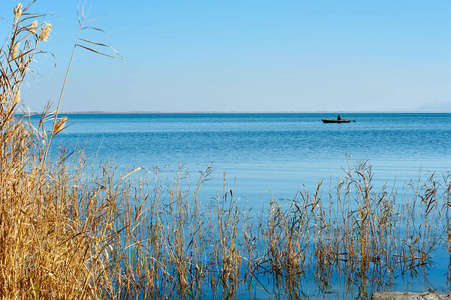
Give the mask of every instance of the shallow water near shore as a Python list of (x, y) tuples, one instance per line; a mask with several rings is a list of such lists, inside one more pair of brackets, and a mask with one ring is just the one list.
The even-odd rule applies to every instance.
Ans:
[[(205, 205), (219, 193), (223, 192), (224, 172), (227, 183), (227, 190), (231, 188), (243, 207), (260, 210), (263, 205), (268, 205), (272, 197), (279, 199), (292, 199), (299, 190), (315, 191), (319, 181), (323, 181), (322, 188), (325, 195), (336, 185), (338, 177), (345, 177), (345, 170), (359, 161), (368, 160), (373, 167), (375, 189), (380, 188), (387, 182), (388, 186), (400, 190), (398, 204), (410, 199), (403, 196), (402, 186), (409, 180), (418, 181), (418, 177), (435, 172), (440, 176), (451, 169), (451, 114), (364, 113), (354, 114), (342, 114), (342, 118), (356, 121), (348, 124), (322, 124), (321, 118), (336, 118), (336, 114), (276, 114), (68, 114), (69, 122), (73, 124), (55, 139), (69, 149), (84, 145), (86, 155), (98, 161), (110, 159), (119, 165), (119, 170), (131, 170), (139, 166), (151, 171), (158, 166), (169, 179), (181, 163), (191, 175), (193, 184), (200, 172), (212, 163), (213, 171), (210, 180), (203, 185), (199, 200)], [(422, 291), (430, 287), (442, 291), (450, 288), (447, 278), (449, 253), (441, 248), (435, 252), (433, 265), (424, 265), (413, 273), (397, 274), (395, 280), (386, 285), (387, 290), (410, 291)], [(317, 273), (307, 273), (297, 281), (303, 287), (299, 294), (305, 297), (333, 299), (340, 298), (356, 298), (365, 286), (372, 292), (371, 283), (360, 282), (358, 277), (354, 276), (353, 289), (346, 291), (349, 277), (333, 271), (326, 280), (329, 285), (318, 290), (324, 282)], [(271, 295), (274, 287), (270, 286), (267, 291), (256, 289), (253, 293), (259, 298)], [(281, 298), (290, 298), (290, 294), (281, 294)], [(263, 274), (260, 280), (266, 280)]]

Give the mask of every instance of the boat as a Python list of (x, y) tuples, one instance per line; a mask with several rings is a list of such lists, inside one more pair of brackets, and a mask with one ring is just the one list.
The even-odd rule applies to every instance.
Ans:
[[(349, 123), (352, 121), (350, 120), (345, 120), (341, 119), (343, 120), (331, 119), (322, 119), (323, 123)], [(353, 122), (355, 122), (354, 120)]]

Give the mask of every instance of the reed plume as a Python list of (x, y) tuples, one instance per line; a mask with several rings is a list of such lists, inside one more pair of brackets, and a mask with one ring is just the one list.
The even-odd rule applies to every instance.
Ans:
[(22, 8), (21, 10), (22, 6), (22, 3), (18, 3), (16, 7), (14, 9), (14, 18), (15, 22), (19, 22), (18, 21), (22, 15), (23, 13)]
[(47, 41), (49, 37), (52, 30), (52, 25), (48, 23), (46, 23), (41, 29), (40, 36), (40, 40), (45, 42), (46, 41)]

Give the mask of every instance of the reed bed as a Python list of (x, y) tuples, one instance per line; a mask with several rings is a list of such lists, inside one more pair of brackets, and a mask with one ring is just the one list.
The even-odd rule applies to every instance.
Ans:
[[(286, 298), (307, 298), (312, 285), (317, 292), (327, 295), (338, 281), (345, 285), (344, 296), (368, 298), (372, 291), (390, 289), (395, 276), (414, 273), (430, 265), (435, 249), (444, 248), (451, 252), (450, 203), (451, 174), (431, 175), (405, 184), (401, 192), (387, 186), (375, 189), (371, 165), (366, 160), (349, 166), (333, 188), (324, 190), (321, 181), (313, 192), (299, 190), (292, 199), (281, 200), (271, 197), (268, 205), (257, 212), (245, 209), (225, 180), (221, 191), (213, 198), (199, 198), (199, 192), (212, 171), (210, 166), (191, 184), (192, 178), (180, 168), (171, 179), (163, 178), (157, 169), (150, 172), (140, 168), (120, 174), (114, 164), (93, 164), (81, 152), (60, 150), (58, 154), (47, 155), (56, 148), (50, 146), (52, 139), (65, 128), (67, 119), (50, 112), (50, 105), (45, 108), (38, 123), (18, 112), (21, 107), (20, 89), (34, 56), (44, 53), (39, 47), (49, 37), (51, 26), (42, 22), (42, 15), (32, 14), (20, 4), (15, 8), (10, 38), (0, 50), (1, 71), (0, 148), (0, 299), (97, 299), (258, 298), (262, 295)], [(51, 124), (51, 130), (46, 129), (45, 124)]]

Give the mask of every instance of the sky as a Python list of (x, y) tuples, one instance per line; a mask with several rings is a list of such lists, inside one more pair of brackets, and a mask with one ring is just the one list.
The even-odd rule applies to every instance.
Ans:
[[(37, 0), (31, 9), (35, 12), (48, 13), (45, 19), (53, 25), (53, 31), (48, 42), (42, 45), (43, 50), (53, 53), (55, 59), (50, 55), (37, 57), (31, 67), (37, 74), (33, 77), (29, 76), (21, 92), (23, 100), (32, 111), (41, 111), (46, 102), (57, 103), (78, 30), (77, 12), (84, 3), (86, 11), (90, 7), (88, 18), (104, 16), (88, 24), (106, 31), (108, 39), (100, 31), (82, 31), (82, 37), (104, 43), (109, 41), (125, 60), (107, 58), (77, 47), (60, 109), (65, 112), (101, 111), (106, 112), (234, 112), (401, 111), (451, 111), (451, 1), (383, 0), (378, 1), (346, 0), (281, 0), (267, 1), (233, 0), (137, 1), (99, 0), (73, 1)], [(12, 22), (14, 8), (18, 1), (0, 0), (0, 16)], [(0, 38), (8, 35), (8, 23), (0, 19)]]

